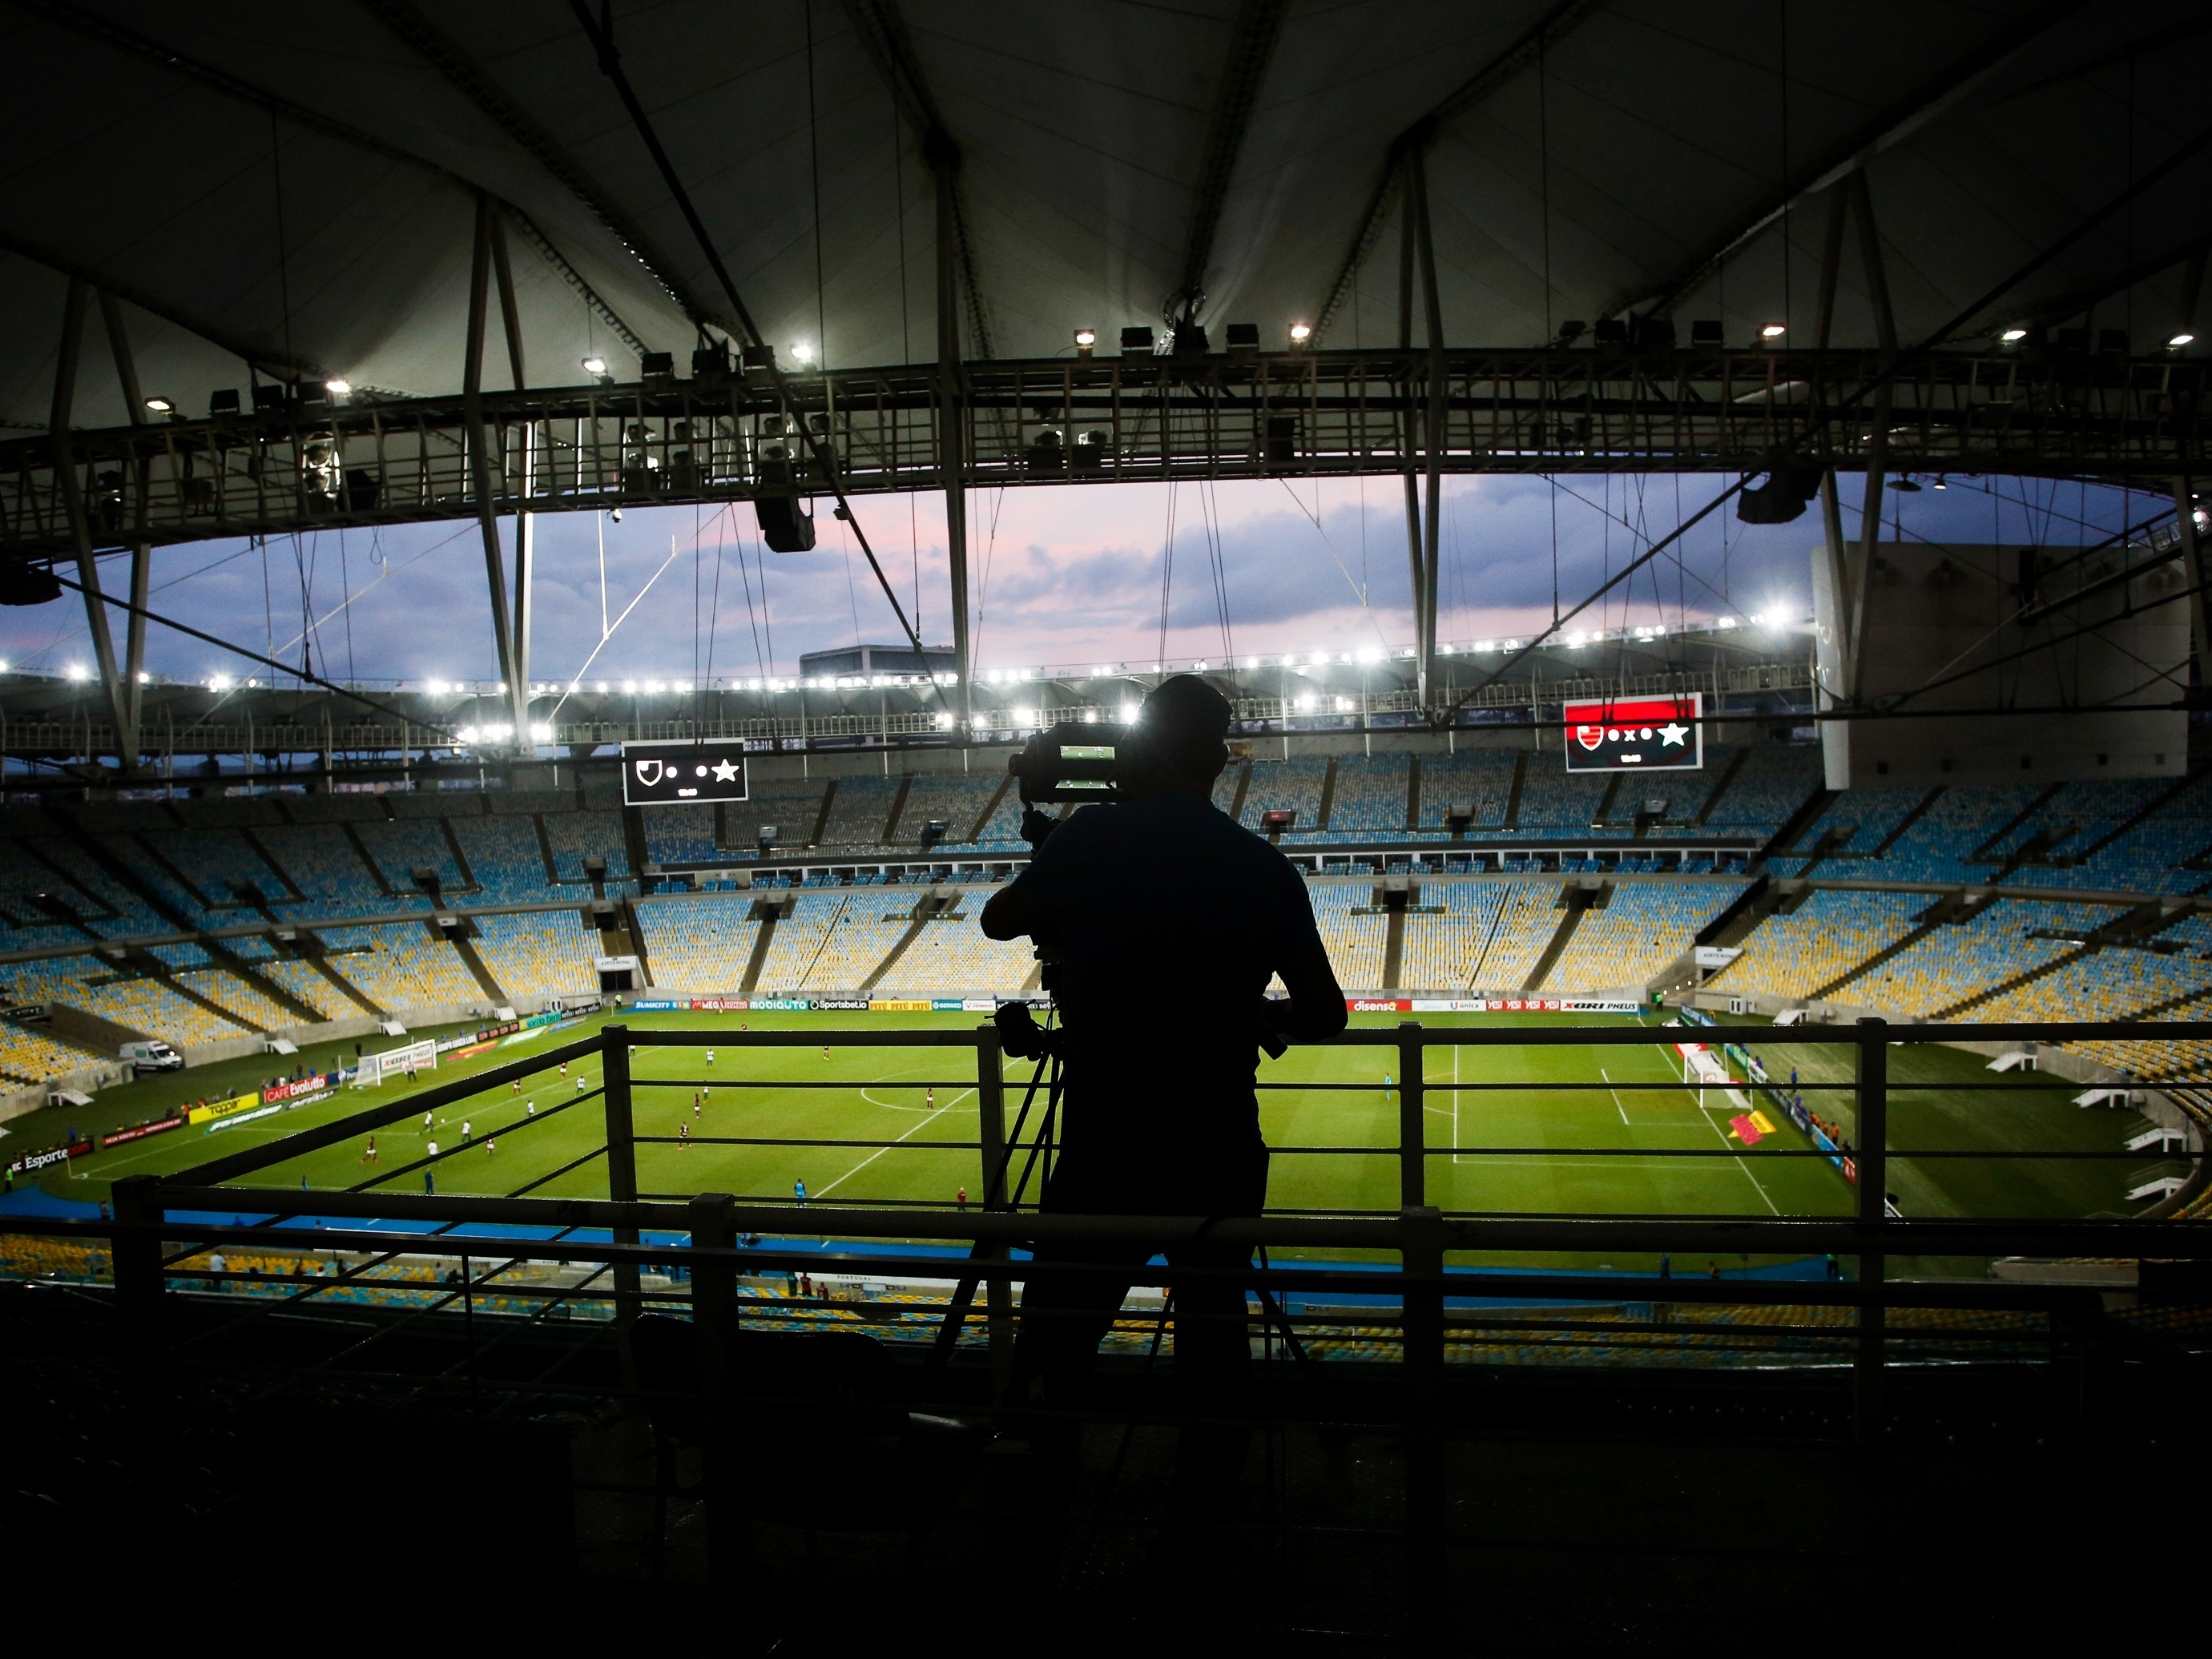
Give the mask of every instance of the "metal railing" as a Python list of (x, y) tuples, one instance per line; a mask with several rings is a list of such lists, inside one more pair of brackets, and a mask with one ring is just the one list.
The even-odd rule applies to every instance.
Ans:
[[(1809, 420), (1885, 372), (1890, 466), (2069, 476), (2081, 472), (2165, 477), (2204, 467), (2203, 364), (2194, 361), (1960, 351), (1929, 354), (1897, 370), (1872, 351), (1541, 349), (1447, 351), (1438, 465), (1456, 472), (1759, 471)], [(1346, 349), (1188, 360), (1147, 357), (966, 363), (960, 371), (965, 483), (977, 488), (1113, 481), (1398, 474), (1426, 465), (1427, 353)], [(779, 392), (764, 374), (493, 393), (482, 397), (495, 510), (541, 512), (826, 493), (800, 423), (817, 434), (846, 493), (942, 489), (941, 377), (933, 363), (791, 375)], [(71, 434), (73, 480), (94, 542), (173, 541), (471, 516), (477, 511), (465, 400), (446, 397), (347, 404), (290, 403), (258, 412)], [(0, 533), (12, 547), (54, 555), (75, 550), (70, 512), (48, 436), (0, 443)], [(1856, 417), (1831, 423), (1814, 448), (1845, 466), (1865, 454), (1872, 431)]]
[[(1326, 1046), (1379, 1050), (1395, 1079), (1395, 1138), (1384, 1145), (1279, 1145), (1281, 1158), (1385, 1158), (1395, 1168), (1396, 1206), (1217, 1218), (1039, 1213), (1036, 1200), (1051, 1146), (1049, 1085), (1010, 1075), (996, 1030), (641, 1030), (623, 1025), (358, 1110), (166, 1177), (133, 1176), (114, 1182), (112, 1221), (0, 1220), (0, 1231), (112, 1240), (114, 1301), (147, 1366), (188, 1362), (240, 1321), (378, 1285), (380, 1267), (428, 1254), (460, 1263), (447, 1281), (400, 1286), (415, 1298), (398, 1325), (447, 1312), (465, 1319), (471, 1357), (488, 1319), (538, 1333), (579, 1309), (574, 1342), (620, 1345), (647, 1313), (686, 1315), (695, 1333), (711, 1554), (727, 1571), (744, 1551), (746, 1492), (724, 1397), (743, 1321), (804, 1322), (824, 1304), (759, 1287), (762, 1279), (807, 1273), (959, 1283), (945, 1303), (905, 1309), (900, 1328), (945, 1352), (987, 1355), (990, 1399), (1004, 1395), (1021, 1318), (1013, 1291), (1039, 1272), (1016, 1251), (1070, 1244), (1146, 1255), (1200, 1238), (1261, 1258), (1256, 1267), (1170, 1270), (1170, 1283), (1229, 1276), (1259, 1297), (1254, 1329), (1293, 1351), (1353, 1335), (1395, 1358), (1406, 1476), (1403, 1534), (1415, 1623), (1434, 1625), (1449, 1511), (1443, 1451), (1453, 1422), (1451, 1355), (1537, 1324), (1480, 1304), (1586, 1310), (1538, 1324), (1607, 1343), (1683, 1334), (1680, 1318), (1701, 1310), (1756, 1308), (1791, 1320), (1736, 1339), (1753, 1346), (1796, 1334), (1816, 1360), (1850, 1367), (1856, 1437), (1870, 1443), (1881, 1435), (1884, 1373), (1897, 1352), (2054, 1354), (2061, 1337), (2171, 1368), (2181, 1352), (2106, 1312), (2096, 1290), (1982, 1280), (1898, 1282), (1888, 1268), (1898, 1257), (2212, 1258), (2212, 1228), (2199, 1221), (1900, 1217), (1885, 1200), (1897, 1160), (2122, 1157), (2081, 1151), (1893, 1146), (1887, 1127), (1893, 1045), (1957, 1041), (1963, 1028), (1867, 1021), (1848, 1027), (1370, 1027), (1349, 1030)], [(1849, 1103), (1850, 1133), (1758, 1156), (1841, 1163), (1853, 1184), (1847, 1215), (1539, 1214), (1443, 1209), (1432, 1200), (1434, 1160), (1474, 1150), (1495, 1158), (1619, 1156), (1612, 1148), (1438, 1146), (1429, 1108), (1445, 1093), (1674, 1090), (1693, 1083), (1434, 1079), (1427, 1055), (1439, 1047), (1617, 1050), (1683, 1041), (1843, 1048), (1852, 1056), (1849, 1081), (1801, 1085)], [(653, 1054), (709, 1046), (740, 1054), (815, 1047), (926, 1051), (950, 1062), (896, 1086), (975, 1091), (975, 1139), (641, 1134), (639, 1098), (698, 1080), (654, 1075)], [(532, 1076), (593, 1063), (600, 1079), (495, 1132), (518, 1139), (580, 1111), (601, 1121), (588, 1149), (496, 1197), (430, 1191), (438, 1171), (476, 1154), (476, 1141), (374, 1170), (342, 1192), (268, 1184), (278, 1165), (469, 1102), (483, 1113)], [(976, 1206), (886, 1201), (830, 1206), (744, 1194), (641, 1191), (637, 1152), (684, 1139), (696, 1146), (973, 1154)], [(1666, 1253), (1849, 1258), (1856, 1273), (1821, 1281), (1686, 1279), (1565, 1270), (1468, 1277), (1449, 1258), (1468, 1252), (1528, 1256)], [(1973, 1026), (1974, 1039), (2046, 1043), (2212, 1041), (2212, 1023), (2079, 1023)], [(244, 1279), (260, 1292), (179, 1338), (178, 1306)], [(716, 1089), (802, 1093), (859, 1085), (717, 1073)], [(226, 1273), (215, 1252), (292, 1252), (301, 1265), (291, 1273)], [(605, 1197), (545, 1196), (544, 1187), (602, 1165)], [(1375, 1091), (1372, 1083), (1262, 1079), (1261, 1091)], [(1742, 1158), (1725, 1146), (1639, 1149), (1647, 1158)], [(968, 1305), (981, 1292), (980, 1333), (963, 1334)], [(519, 1279), (526, 1263), (580, 1277)], [(1594, 1326), (1591, 1310), (1626, 1305), (1631, 1314)], [(1268, 1250), (1334, 1259), (1302, 1267)], [(966, 1247), (963, 1256), (929, 1253), (931, 1241)], [(1980, 1085), (1914, 1083), (1920, 1092)]]

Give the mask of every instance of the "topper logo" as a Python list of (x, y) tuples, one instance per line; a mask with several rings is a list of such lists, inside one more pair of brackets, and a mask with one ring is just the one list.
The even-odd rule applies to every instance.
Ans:
[(659, 781), (664, 770), (663, 763), (658, 760), (644, 760), (635, 763), (637, 775), (641, 782), (648, 786), (653, 785)]

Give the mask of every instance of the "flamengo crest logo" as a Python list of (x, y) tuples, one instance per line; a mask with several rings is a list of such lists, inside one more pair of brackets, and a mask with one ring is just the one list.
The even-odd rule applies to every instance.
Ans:
[(1702, 694), (1688, 693), (1661, 698), (1570, 701), (1563, 705), (1563, 718), (1568, 738), (1565, 747), (1566, 769), (1570, 772), (1694, 769), (1702, 767)]

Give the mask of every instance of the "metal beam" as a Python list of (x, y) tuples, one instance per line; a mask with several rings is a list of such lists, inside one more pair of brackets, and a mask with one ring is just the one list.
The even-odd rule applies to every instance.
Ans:
[(82, 280), (71, 279), (65, 296), (49, 426), (55, 471), (66, 514), (97, 666), (118, 738), (118, 765), (125, 773), (136, 769), (135, 732), (129, 706), (121, 687), (112, 639), (102, 600), (88, 516), (71, 443), (70, 422), (86, 314), (91, 290)]
[[(127, 714), (125, 749), (136, 756), (143, 727), (143, 697), (144, 680), (145, 617), (143, 614), (150, 592), (151, 543), (147, 536), (148, 489), (151, 471), (151, 457), (141, 455), (132, 471), (131, 501), (137, 534), (131, 544), (131, 602), (135, 608), (128, 616), (122, 672), (123, 696)], [(121, 391), (132, 425), (145, 425), (146, 410), (119, 301), (103, 290), (99, 295), (103, 322), (109, 341)]]
[[(938, 219), (939, 235), (950, 234), (966, 306), (968, 336), (975, 356), (988, 362), (996, 355), (980, 281), (963, 185), (963, 149), (946, 126), (917, 58), (896, 0), (847, 0), (847, 9), (866, 52), (890, 88), (896, 106), (916, 132), (941, 197)], [(941, 286), (944, 260), (939, 262)]]
[[(518, 749), (529, 746), (530, 647), (534, 596), (534, 515), (519, 507), (516, 514), (516, 539), (510, 687)], [(520, 392), (526, 386), (524, 343), (504, 230), (504, 216), (494, 206), (489, 215), (490, 249), (498, 289), (513, 387)], [(519, 501), (527, 503), (533, 492), (538, 424), (526, 420), (520, 424), (521, 447)]]
[(1169, 297), (1169, 324), (1194, 321), (1205, 302), (1206, 269), (1244, 138), (1289, 8), (1287, 0), (1243, 0), (1234, 21), (1193, 200), (1176, 291)]
[(936, 320), (938, 349), (937, 459), (945, 493), (948, 558), (955, 670), (958, 681), (958, 716), (963, 735), (969, 731), (973, 708), (969, 568), (966, 503), (966, 416), (957, 291), (957, 244), (954, 185), (957, 175), (949, 166), (938, 173), (936, 197)]
[(1447, 441), (1447, 386), (1443, 318), (1425, 155), (1417, 149), (1408, 155), (1421, 273), (1427, 343), (1427, 406), (1423, 425), (1424, 448), (1427, 461), (1424, 532), (1422, 605), (1417, 625), (1417, 685), (1425, 708), (1433, 677), (1440, 591), (1440, 491), (1442, 466)]
[[(9, 0), (9, 3), (46, 21), (299, 126), (434, 176), (472, 197), (479, 186), (439, 163), (309, 106), (300, 103), (64, 0)], [(521, 209), (507, 202), (520, 233), (610, 330), (638, 354), (647, 349), (643, 341)]]
[[(483, 542), (499, 670), (513, 693), (517, 678), (503, 556), (496, 514), (496, 495), (490, 461), (490, 436), (483, 404), (482, 375), (491, 273), (495, 210), (488, 196), (479, 196), (476, 219), (464, 369), (465, 429), (468, 455), (470, 486)], [(527, 741), (526, 720), (516, 737), (520, 743)]]
[(1831, 185), (1879, 154), (1909, 138), (1951, 108), (2004, 63), (2061, 21), (2086, 9), (2085, 0), (2056, 0), (2023, 19), (1992, 20), (1990, 36), (1917, 85), (1846, 137), (1813, 158), (1756, 208), (1746, 221), (1726, 231), (1657, 279), (1617, 292), (1601, 309), (1599, 315), (1611, 318), (1641, 305), (1651, 314), (1665, 314), (1705, 282), (1727, 258), (1778, 221), (1801, 200)]
[(1380, 177), (1337, 274), (1315, 315), (1311, 343), (1316, 349), (1350, 296), (1358, 271), (1379, 239), (1405, 186), (1404, 157), (1415, 149), (1426, 150), (1446, 124), (1482, 101), (1526, 69), (1584, 20), (1601, 9), (1602, 0), (1559, 0), (1526, 32), (1394, 139), (1384, 156)]
[(646, 231), (617, 204), (612, 192), (601, 185), (550, 132), (510, 97), (492, 77), (410, 0), (358, 0), (404, 44), (443, 76), (592, 213), (693, 323), (711, 322), (728, 334), (738, 333), (737, 324), (710, 307), (691, 288)]
[[(1872, 399), (1863, 495), (1861, 537), (1849, 567), (1849, 653), (1845, 659), (1847, 698), (1856, 703), (1863, 683), (1866, 609), (1874, 550), (1879, 540), (1883, 487), (1894, 400), (1894, 381), (1883, 381)], [(1881, 364), (1886, 368), (1896, 360), (1898, 342), (1884, 260), (1866, 172), (1863, 168), (1852, 172), (1847, 185), (1857, 222), (1863, 269), (1874, 314)]]
[(1409, 197), (1401, 202), (1398, 279), (1398, 346), (1407, 371), (1397, 390), (1401, 411), (1398, 448), (1402, 459), (1411, 604), (1417, 621), (1427, 613), (1425, 548), (1419, 485), (1415, 459), (1420, 448), (1419, 428), (1420, 405), (1415, 400), (1411, 384), (1413, 298), (1419, 230), (1416, 211)]

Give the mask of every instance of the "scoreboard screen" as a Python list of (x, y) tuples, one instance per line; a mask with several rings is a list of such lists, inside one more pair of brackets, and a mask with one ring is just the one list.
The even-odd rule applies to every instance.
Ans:
[(1569, 773), (1699, 769), (1702, 766), (1702, 693), (1686, 693), (1667, 696), (1630, 699), (1569, 701), (1564, 704), (1565, 769)]
[(622, 744), (624, 804), (629, 805), (743, 801), (748, 799), (744, 746), (742, 740), (630, 742)]

